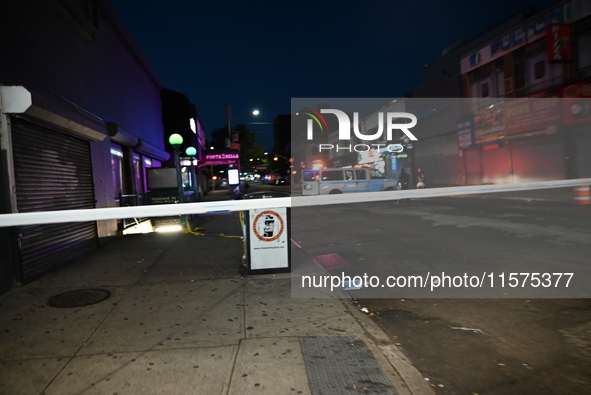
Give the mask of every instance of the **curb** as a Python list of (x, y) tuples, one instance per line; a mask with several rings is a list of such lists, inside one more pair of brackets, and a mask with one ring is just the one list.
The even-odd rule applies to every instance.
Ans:
[(424, 379), (423, 375), (417, 370), (412, 363), (397, 346), (393, 344), (389, 338), (378, 325), (365, 314), (358, 310), (351, 302), (350, 296), (346, 299), (339, 299), (344, 306), (363, 329), (365, 333), (364, 340), (381, 367), (390, 366), (384, 373), (391, 382), (398, 394), (403, 395), (435, 395), (434, 391)]

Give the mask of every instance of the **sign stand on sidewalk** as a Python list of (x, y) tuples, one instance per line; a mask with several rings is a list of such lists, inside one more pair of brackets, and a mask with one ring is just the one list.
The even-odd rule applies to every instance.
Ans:
[[(248, 274), (261, 274), (291, 272), (290, 255), (290, 232), (289, 227), (290, 215), (288, 208), (282, 207), (283, 208), (265, 209), (258, 209), (248, 210), (245, 214), (244, 236), (247, 248), (247, 264)], [(277, 193), (272, 194), (264, 193), (246, 195), (245, 198), (261, 198), (282, 197), (285, 195), (278, 196)]]

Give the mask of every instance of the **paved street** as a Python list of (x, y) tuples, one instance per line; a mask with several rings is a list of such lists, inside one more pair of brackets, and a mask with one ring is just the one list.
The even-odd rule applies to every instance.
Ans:
[[(459, 198), (415, 200), (397, 205), (392, 202), (292, 208), (292, 237), (313, 256), (336, 253), (351, 264), (344, 270), (351, 275), (371, 275), (383, 278), (378, 287), (367, 287), (362, 293), (367, 296), (392, 297), (589, 297), (588, 277), (591, 273), (588, 263), (591, 244), (591, 227), (588, 207), (559, 202), (532, 202), (496, 199)], [(420, 275), (424, 277), (431, 276), (422, 287), (406, 287), (400, 281), (397, 288), (385, 286), (385, 276)], [(466, 273), (477, 278), (471, 279), (471, 286), (463, 279), (450, 287), (437, 287), (439, 281), (432, 276), (443, 274), (462, 276)], [(551, 274), (561, 272), (564, 276), (543, 277), (544, 285), (538, 284), (537, 278), (512, 277), (510, 273), (530, 273)]]
[[(591, 244), (591, 207), (575, 206), (569, 201), (571, 190), (552, 190), (513, 194), (417, 200), (402, 204), (378, 203), (292, 209), (292, 237), (316, 262), (325, 267), (323, 274), (333, 276), (347, 274), (351, 276), (374, 275), (383, 280), (388, 275), (462, 274), (487, 275), (485, 287), (466, 287), (462, 284), (453, 289), (407, 287), (375, 288), (368, 286), (348, 292), (373, 318), (417, 367), (439, 394), (579, 394), (588, 392), (591, 384), (591, 302), (589, 291)], [(545, 287), (522, 276), (516, 287), (507, 286), (507, 274), (574, 272), (568, 288), (564, 282)], [(499, 281), (503, 273), (506, 277), (504, 288)], [(495, 282), (492, 287), (488, 285), (491, 273)]]

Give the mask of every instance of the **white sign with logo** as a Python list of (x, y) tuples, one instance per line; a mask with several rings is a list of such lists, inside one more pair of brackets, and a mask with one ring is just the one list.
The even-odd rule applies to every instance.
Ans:
[[(386, 141), (393, 141), (394, 130), (400, 130), (408, 138), (413, 141), (418, 140), (409, 129), (417, 125), (417, 118), (414, 114), (405, 112), (381, 112), (377, 113), (378, 117), (377, 129), (371, 134), (362, 133), (365, 129), (365, 121), (359, 122), (359, 112), (354, 112), (352, 121), (347, 113), (343, 111), (335, 109), (321, 109), (317, 111), (309, 108), (305, 108), (309, 111), (302, 111), (301, 114), (307, 116), (306, 130), (307, 140), (314, 140), (314, 128), (321, 132), (328, 131), (328, 123), (323, 114), (333, 114), (338, 122), (338, 141), (352, 141), (351, 130), (353, 131), (355, 138), (364, 141), (368, 141), (381, 140), (384, 133), (386, 134)], [(403, 147), (399, 144), (349, 144), (341, 145), (337, 144), (318, 144), (319, 152), (330, 150), (354, 152), (367, 152), (373, 149), (379, 149), (384, 146), (391, 152), (399, 153), (403, 151)], [(333, 131), (329, 136), (329, 141), (335, 142), (337, 133)], [(398, 123), (404, 120), (411, 120), (407, 122)], [(296, 115), (300, 115), (299, 111)]]
[(283, 269), (283, 271), (289, 268), (289, 240), (288, 233), (287, 208), (277, 208), (275, 209), (261, 209), (249, 210), (248, 232), (250, 265), (249, 270), (253, 271), (260, 270), (265, 270), (272, 271), (275, 269)]

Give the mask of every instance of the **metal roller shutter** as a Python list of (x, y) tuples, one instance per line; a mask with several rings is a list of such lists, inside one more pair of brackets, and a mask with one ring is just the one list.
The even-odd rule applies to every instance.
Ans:
[(591, 151), (591, 128), (577, 127), (576, 132), (576, 145), (578, 164), (578, 177), (582, 178), (586, 178), (591, 177), (591, 155), (589, 154)]
[(512, 167), (511, 148), (507, 145), (506, 145), (493, 149), (487, 150), (483, 149), (481, 157), (482, 163), (482, 184), (497, 184), (512, 183), (513, 179), (512, 174)]
[(512, 141), (512, 152), (514, 179), (516, 183), (566, 179), (564, 146), (564, 142), (560, 134), (554, 135), (547, 135), (524, 138)]
[[(18, 212), (26, 212), (94, 208), (95, 203), (89, 142), (61, 133), (38, 126), (16, 118), (12, 118), (12, 135), (17, 202)], [(95, 222), (71, 223), (23, 226), (19, 227), (20, 244), (21, 280), (26, 283), (48, 271), (52, 268), (96, 247), (97, 235)]]
[(477, 185), (481, 184), (481, 153), (480, 148), (476, 149), (469, 149), (464, 151), (465, 158), (465, 169), (466, 185)]

